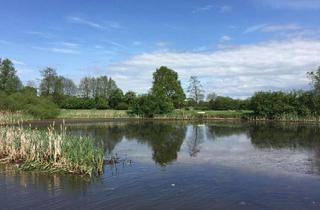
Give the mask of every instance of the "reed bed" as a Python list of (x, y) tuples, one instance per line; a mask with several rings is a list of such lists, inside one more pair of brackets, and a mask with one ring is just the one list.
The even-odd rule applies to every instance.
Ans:
[(21, 126), (7, 126), (5, 127), (0, 127), (0, 162), (5, 163), (16, 163), (21, 170), (36, 170), (55, 173), (58, 172), (70, 173), (93, 176), (101, 174), (103, 172), (104, 156), (103, 149), (95, 144), (93, 139), (86, 137), (78, 137), (66, 135), (66, 130), (64, 126), (61, 126), (61, 131), (57, 133), (52, 125), (46, 130), (40, 130), (28, 128), (24, 128)]
[(20, 112), (14, 112), (0, 111), (0, 125), (11, 124), (12, 124), (24, 121), (33, 120), (35, 118), (30, 115)]

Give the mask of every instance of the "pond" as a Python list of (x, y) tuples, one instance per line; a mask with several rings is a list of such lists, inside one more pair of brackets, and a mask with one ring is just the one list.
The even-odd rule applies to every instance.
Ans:
[(121, 160), (116, 164), (105, 164), (104, 174), (91, 180), (69, 175), (48, 175), (31, 172), (18, 172), (10, 166), (0, 166), (0, 209), (145, 209), (320, 209), (320, 126), (314, 125), (258, 123), (212, 122), (204, 123), (162, 122), (92, 122), (68, 124), (68, 132), (74, 135), (90, 136), (94, 138), (98, 145), (103, 146), (106, 157), (114, 156)]

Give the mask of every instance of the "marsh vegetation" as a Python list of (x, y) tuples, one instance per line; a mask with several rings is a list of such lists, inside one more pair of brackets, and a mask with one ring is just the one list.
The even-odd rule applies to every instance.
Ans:
[(96, 145), (92, 138), (86, 137), (78, 137), (67, 135), (63, 125), (58, 133), (53, 126), (48, 127), (47, 130), (42, 130), (27, 128), (20, 126), (8, 126), (4, 127), (0, 127), (0, 163), (13, 163), (17, 165), (20, 170), (37, 170), (52, 173), (70, 173), (93, 176), (103, 173), (103, 161), (104, 154), (102, 149)]

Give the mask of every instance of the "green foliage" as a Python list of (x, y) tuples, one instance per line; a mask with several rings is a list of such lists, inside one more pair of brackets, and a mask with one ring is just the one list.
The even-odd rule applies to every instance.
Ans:
[(55, 118), (59, 115), (60, 111), (58, 106), (51, 101), (45, 98), (34, 98), (34, 101), (31, 103), (26, 105), (26, 106), (23, 110), (30, 114), (36, 118), (43, 119), (51, 119)]
[(128, 110), (129, 109), (129, 105), (128, 104), (124, 102), (120, 102), (117, 106), (116, 109), (119, 110)]
[(251, 107), (254, 112), (255, 116), (261, 117), (269, 119), (276, 119), (280, 118), (285, 115), (305, 117), (315, 116), (320, 114), (320, 99), (317, 95), (312, 92), (308, 91), (304, 92), (305, 91), (297, 91), (299, 92), (294, 91), (289, 93), (279, 92), (257, 92), (251, 99)]
[(311, 80), (314, 90), (316, 93), (316, 94), (320, 95), (320, 67), (318, 67), (318, 69), (316, 71), (312, 72), (308, 72), (308, 75)]
[(60, 88), (55, 86), (59, 85), (58, 84), (58, 76), (56, 70), (52, 68), (49, 67), (41, 71), (41, 75), (42, 77), (39, 89), (40, 91), (40, 95), (43, 96), (47, 96), (45, 97), (52, 95), (56, 92), (56, 94), (58, 94), (57, 92)]
[(176, 108), (180, 108), (184, 105), (185, 95), (183, 89), (182, 89), (180, 81), (178, 80), (178, 76), (177, 72), (166, 67), (162, 66), (153, 73), (153, 85), (151, 90), (153, 95), (157, 97), (162, 99), (171, 101)]
[(109, 98), (109, 106), (114, 109), (116, 109), (121, 102), (123, 102), (124, 97), (123, 93), (121, 89), (118, 88), (112, 92)]
[(210, 100), (208, 105), (210, 109), (215, 110), (245, 110), (249, 109), (249, 101), (247, 100), (233, 99), (229, 97), (217, 96), (214, 100)]
[[(60, 107), (66, 109), (92, 109), (97, 107), (95, 99), (91, 98), (87, 98), (69, 97), (65, 97), (63, 101), (62, 102)], [(101, 103), (100, 105), (102, 105)]]
[(128, 91), (124, 96), (124, 102), (130, 106), (133, 104), (134, 104), (134, 103), (137, 98), (136, 93), (132, 91)]
[(97, 98), (96, 101), (96, 106), (95, 104), (96, 108), (97, 109), (105, 109), (109, 108), (108, 101), (105, 99), (101, 98)]
[(162, 99), (156, 96), (151, 94), (146, 94), (148, 95), (143, 95), (137, 98), (136, 102), (133, 104), (132, 109), (132, 113), (137, 115), (140, 116), (152, 118), (156, 115), (161, 114), (166, 114), (171, 112), (175, 109), (171, 101), (169, 100)]
[(22, 86), (22, 84), (19, 78), (16, 74), (16, 71), (14, 67), (12, 62), (8, 59), (1, 60), (1, 57), (0, 60), (0, 91), (3, 91), (9, 94), (18, 91)]
[(7, 96), (2, 93), (2, 99), (0, 105), (0, 109), (3, 110), (7, 110), (12, 112), (21, 111), (27, 114), (29, 114), (36, 118), (41, 119), (45, 119), (54, 118), (58, 116), (60, 111), (58, 107), (50, 100), (46, 98), (42, 97), (38, 97), (35, 93), (33, 89), (25, 88), (18, 92), (17, 92)]
[(42, 81), (41, 79), (40, 88), (40, 95), (43, 96), (51, 98), (53, 102), (54, 102), (60, 106), (65, 96), (71, 96), (75, 95), (77, 91), (77, 87), (76, 86), (72, 80), (58, 75), (55, 69), (49, 67), (41, 71)]

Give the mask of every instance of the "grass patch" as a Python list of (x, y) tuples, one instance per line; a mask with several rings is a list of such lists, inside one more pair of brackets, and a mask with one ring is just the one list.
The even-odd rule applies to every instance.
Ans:
[(66, 119), (87, 118), (85, 119), (96, 118), (125, 118), (129, 117), (129, 116), (125, 110), (102, 110), (90, 109), (86, 110), (62, 109), (60, 115), (59, 114), (58, 118)]
[[(198, 119), (199, 117), (206, 118), (241, 118), (252, 111), (241, 110), (237, 111), (233, 110), (221, 111), (209, 111), (189, 110), (185, 110), (179, 109), (169, 114), (163, 115), (156, 115), (155, 118), (162, 119), (162, 118), (167, 119), (165, 118), (172, 119)], [(87, 118), (85, 119), (104, 118), (128, 118), (132, 117), (136, 118), (137, 117), (132, 115), (128, 114), (128, 111), (122, 110), (93, 110), (95, 109), (89, 110), (69, 110), (63, 109), (60, 114), (58, 118), (68, 119)]]
[(46, 130), (39, 130), (28, 128), (24, 128), (17, 126), (8, 126), (4, 127), (0, 127), (0, 162), (5, 162), (18, 163), (21, 170), (36, 170), (55, 173), (56, 172), (62, 172), (93, 176), (103, 173), (103, 158), (104, 156), (103, 149), (94, 144), (94, 140), (87, 137), (77, 137), (66, 135), (65, 130), (61, 126), (61, 132), (56, 132), (51, 126)]
[(26, 114), (22, 112), (12, 112), (0, 111), (0, 125), (9, 124), (11, 124), (21, 122), (23, 121), (34, 120), (35, 118), (29, 114)]

